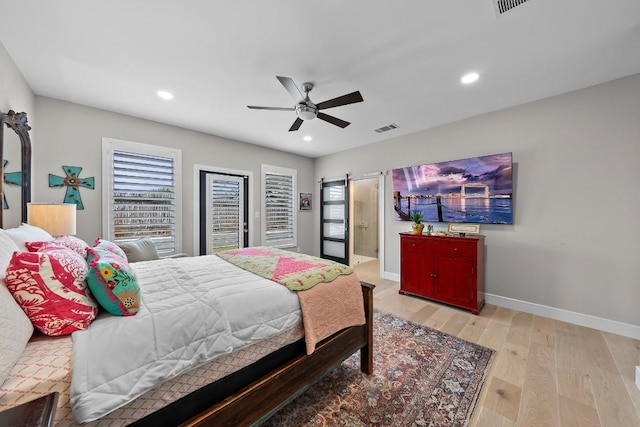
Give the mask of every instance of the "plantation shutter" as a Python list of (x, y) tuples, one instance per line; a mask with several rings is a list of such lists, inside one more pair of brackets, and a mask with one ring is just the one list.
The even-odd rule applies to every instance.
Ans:
[(263, 173), (264, 205), (264, 244), (270, 246), (296, 246), (295, 220), (295, 187), (294, 175), (292, 173), (271, 171), (266, 168)]
[(176, 189), (175, 180), (175, 158), (117, 150), (113, 150), (113, 191), (112, 195), (113, 241), (117, 243), (148, 237), (154, 242), (160, 255), (175, 254), (177, 250), (176, 209), (175, 194)]
[(230, 177), (218, 175), (210, 175), (208, 178), (210, 191), (208, 204), (210, 208), (209, 213), (210, 218), (208, 222), (210, 229), (207, 234), (210, 241), (208, 245), (212, 252), (230, 249), (235, 249), (243, 247), (244, 229), (245, 228), (243, 210), (244, 201), (243, 186), (244, 183), (242, 177)]

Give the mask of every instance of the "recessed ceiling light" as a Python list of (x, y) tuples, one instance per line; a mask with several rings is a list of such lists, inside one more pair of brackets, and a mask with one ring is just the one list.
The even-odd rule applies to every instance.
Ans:
[(479, 78), (479, 74), (474, 72), (472, 72), (465, 75), (461, 78), (461, 82), (464, 84), (470, 84), (478, 80)]
[(308, 141), (306, 142), (312, 141), (313, 138), (310, 136), (308, 135), (303, 137), (304, 141)]
[(168, 100), (174, 99), (173, 98), (173, 94), (170, 94), (172, 93), (165, 91), (161, 90), (157, 92), (157, 95), (163, 99)]

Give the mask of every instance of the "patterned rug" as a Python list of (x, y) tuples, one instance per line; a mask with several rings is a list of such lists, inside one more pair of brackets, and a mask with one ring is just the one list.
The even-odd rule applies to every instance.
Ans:
[(359, 353), (352, 355), (331, 373), (269, 419), (263, 426), (350, 426), (464, 426), (468, 425), (494, 355), (492, 350), (382, 312), (374, 311), (374, 375), (368, 376), (359, 371)]

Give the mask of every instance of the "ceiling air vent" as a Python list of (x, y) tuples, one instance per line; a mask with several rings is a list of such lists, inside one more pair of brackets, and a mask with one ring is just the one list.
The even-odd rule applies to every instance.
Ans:
[(530, 0), (492, 0), (497, 17), (498, 16), (512, 9), (525, 3)]
[(393, 123), (374, 130), (376, 131), (374, 132), (381, 133), (395, 129), (399, 127), (397, 124)]

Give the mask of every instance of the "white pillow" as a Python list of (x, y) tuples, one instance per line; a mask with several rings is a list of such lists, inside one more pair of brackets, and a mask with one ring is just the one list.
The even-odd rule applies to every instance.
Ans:
[(0, 282), (0, 385), (3, 383), (22, 353), (33, 332), (33, 325), (25, 313), (15, 300), (8, 289), (3, 278)]
[(20, 249), (12, 239), (6, 234), (4, 230), (0, 229), (0, 279), (4, 279), (5, 275), (5, 271), (14, 252), (16, 251), (20, 251)]
[(54, 239), (46, 230), (24, 223), (17, 228), (5, 229), (4, 231), (17, 245), (21, 251), (27, 251), (25, 243), (33, 241), (49, 241)]

